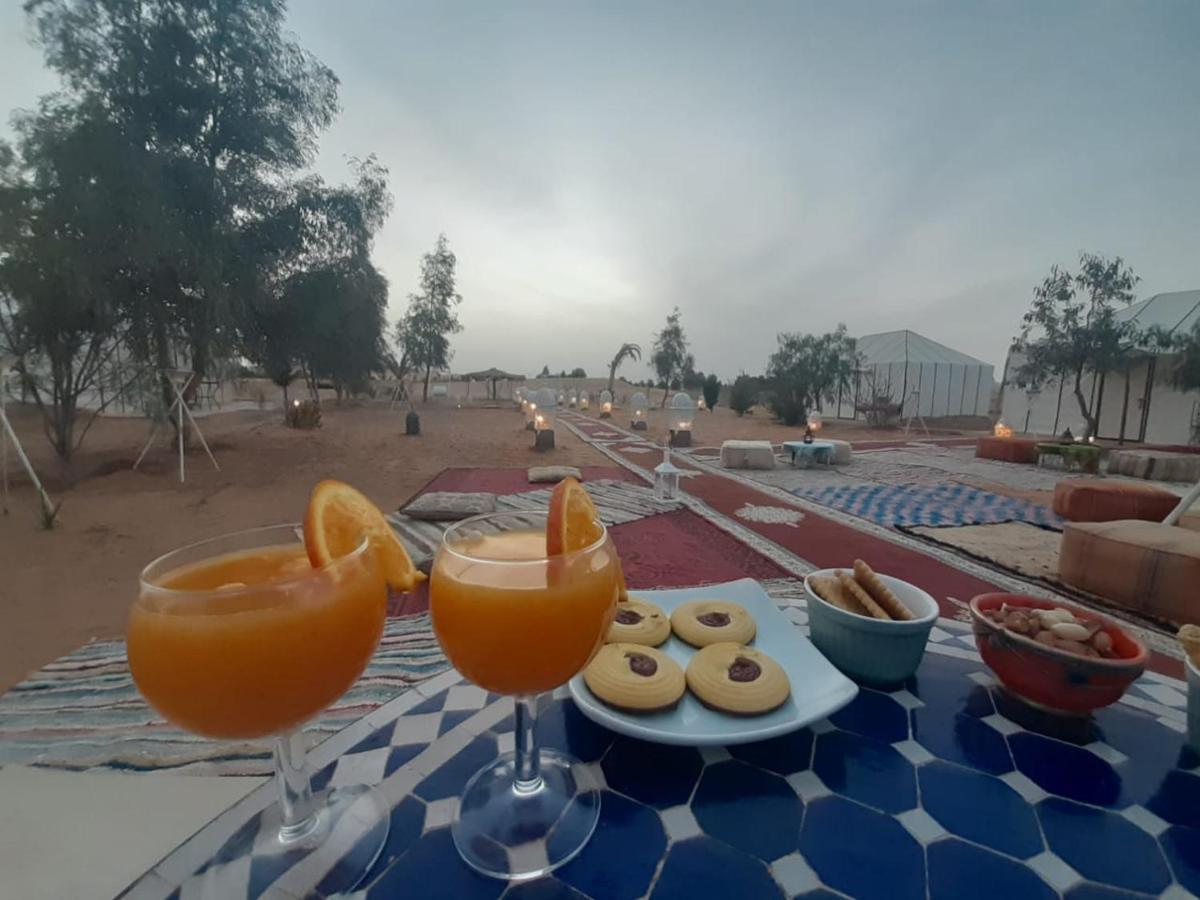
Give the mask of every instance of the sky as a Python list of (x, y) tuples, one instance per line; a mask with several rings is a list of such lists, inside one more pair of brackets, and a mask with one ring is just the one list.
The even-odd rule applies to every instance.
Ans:
[[(1000, 367), (1034, 287), (1054, 263), (1071, 265), (1082, 250), (1123, 256), (1141, 277), (1138, 296), (1200, 287), (1200, 2), (796, 2), (410, 3), (391, 0), (291, 0), (287, 27), (340, 77), (341, 114), (323, 138), (314, 169), (331, 180), (347, 179), (346, 157), (375, 153), (389, 169), (396, 210), (376, 241), (375, 259), (390, 281), (392, 320), (418, 285), (420, 257), (444, 231), (457, 255), (463, 331), (452, 340), (456, 372), (496, 366), (525, 373), (581, 367), (600, 375), (622, 341), (649, 346), (670, 310), (677, 305), (699, 369), (725, 377), (763, 372), (779, 332), (825, 332), (844, 322), (854, 336), (906, 327)], [(16, 0), (0, 7), (0, 112), (24, 107), (53, 86)], [(646, 362), (621, 369), (628, 378), (650, 377)]]

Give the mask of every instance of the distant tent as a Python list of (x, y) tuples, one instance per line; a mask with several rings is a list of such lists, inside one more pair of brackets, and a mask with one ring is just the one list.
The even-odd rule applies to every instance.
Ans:
[(489, 384), (488, 396), (493, 400), (498, 399), (497, 384), (501, 380), (509, 382), (510, 388), (509, 393), (511, 393), (511, 385), (516, 382), (523, 382), (527, 379), (521, 374), (512, 374), (496, 368), (491, 368), (467, 374), (463, 376), (468, 382), (467, 392), (469, 397), (469, 381), (482, 381)]
[[(857, 339), (856, 347), (861, 359), (855, 392), (859, 402), (866, 402), (874, 391), (877, 396), (887, 395), (898, 405), (903, 404), (903, 416), (918, 415), (927, 418), (958, 416), (988, 416), (993, 392), (994, 366), (907, 329), (863, 336)], [(839, 415), (847, 404), (844, 396), (839, 404)]]

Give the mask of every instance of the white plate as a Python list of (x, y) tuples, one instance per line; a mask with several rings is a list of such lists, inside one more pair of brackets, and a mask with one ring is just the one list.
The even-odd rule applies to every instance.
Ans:
[[(586, 717), (616, 732), (652, 742), (693, 746), (726, 745), (752, 742), (792, 732), (829, 715), (848, 704), (858, 693), (858, 686), (830, 664), (794, 624), (786, 619), (756, 580), (744, 579), (726, 584), (676, 590), (630, 591), (657, 605), (669, 615), (679, 604), (696, 599), (721, 599), (741, 603), (755, 619), (758, 631), (753, 645), (778, 661), (789, 677), (792, 693), (785, 705), (762, 716), (740, 717), (709, 710), (688, 692), (672, 711), (647, 715), (632, 715), (610, 708), (592, 694), (580, 673), (569, 682), (570, 695)], [(696, 650), (673, 635), (659, 648), (685, 667)]]

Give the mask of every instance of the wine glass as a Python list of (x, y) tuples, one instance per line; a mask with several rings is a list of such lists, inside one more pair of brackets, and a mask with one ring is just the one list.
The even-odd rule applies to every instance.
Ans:
[[(160, 557), (144, 568), (128, 625), (127, 650), (131, 673), (142, 695), (164, 718), (189, 732), (221, 740), (273, 737), (278, 802), (263, 814), (262, 837), (247, 833), (241, 846), (225, 846), (222, 859), (285, 853), (292, 865), (318, 851), (334, 865), (321, 884), (325, 894), (352, 889), (379, 856), (389, 829), (389, 805), (377, 791), (364, 785), (342, 786), (313, 793), (306, 768), (302, 725), (344, 694), (360, 676), (377, 647), (385, 623), (387, 590), (383, 575), (366, 539), (352, 552), (317, 570), (309, 563), (298, 525), (279, 525), (239, 532), (193, 544)], [(205, 872), (204, 890), (222, 897), (220, 865)]]
[(579, 782), (572, 767), (578, 762), (565, 754), (537, 747), (535, 724), (538, 696), (562, 685), (586, 666), (601, 644), (615, 610), (619, 587), (617, 554), (601, 522), (594, 523), (599, 537), (587, 548), (553, 556), (546, 554), (546, 513), (493, 513), (464, 520), (446, 531), (433, 565), (430, 584), (432, 624), (444, 652), (459, 672), (482, 689), (515, 697), (515, 748), (476, 773), (465, 788), (452, 831), (457, 850), (468, 864), (487, 875), (512, 880), (530, 879), (550, 871), (574, 857), (588, 841), (599, 819), (600, 792)]

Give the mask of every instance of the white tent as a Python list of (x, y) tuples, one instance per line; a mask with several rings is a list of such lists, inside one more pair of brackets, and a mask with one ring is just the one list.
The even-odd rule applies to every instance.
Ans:
[(993, 393), (995, 367), (909, 330), (901, 330), (858, 337), (856, 346), (861, 359), (854, 398), (840, 397), (837, 414), (842, 415), (853, 409), (856, 400), (865, 403), (872, 394), (889, 396), (897, 405), (903, 403), (903, 416), (919, 415), (925, 418), (956, 416), (988, 416)]

